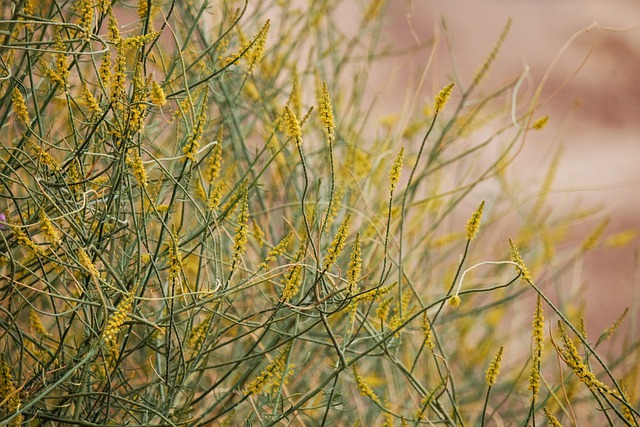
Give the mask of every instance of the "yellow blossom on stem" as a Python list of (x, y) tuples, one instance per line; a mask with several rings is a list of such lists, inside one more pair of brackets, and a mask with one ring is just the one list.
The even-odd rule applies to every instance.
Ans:
[(245, 190), (240, 201), (240, 209), (237, 218), (237, 225), (235, 229), (235, 233), (231, 269), (233, 270), (245, 251), (248, 238), (248, 196)]
[(118, 305), (115, 312), (109, 317), (104, 331), (103, 338), (105, 343), (111, 351), (116, 350), (117, 342), (116, 338), (128, 316), (134, 301), (134, 290), (126, 295), (122, 301)]
[(13, 109), (15, 114), (19, 121), (23, 124), (28, 125), (30, 120), (29, 117), (29, 113), (26, 105), (25, 100), (20, 90), (17, 87), (13, 89), (12, 95), (12, 99)]
[(454, 308), (458, 308), (461, 302), (461, 298), (456, 294), (456, 295), (451, 296), (448, 301), (449, 301), (449, 304)]
[(404, 147), (403, 146), (395, 159), (389, 174), (390, 190), (392, 194), (395, 190), (399, 181), (402, 168), (404, 151)]
[[(13, 382), (10, 365), (6, 361), (4, 353), (3, 351), (0, 355), (0, 416), (5, 417), (15, 414), (21, 406), (20, 395)], [(10, 425), (13, 426), (21, 426), (23, 421), (22, 414), (13, 419)]]
[(540, 130), (545, 127), (548, 122), (549, 118), (549, 116), (543, 116), (535, 121), (532, 126), (532, 128), (536, 130)]
[(345, 246), (351, 217), (348, 213), (339, 228), (334, 239), (329, 248), (326, 256), (324, 262), (324, 269), (326, 270), (330, 268), (337, 260)]
[(493, 386), (497, 379), (499, 372), (504, 348), (501, 346), (497, 354), (490, 364), (486, 372), (485, 381), (488, 386)]
[(540, 385), (540, 364), (543, 347), (544, 331), (544, 320), (541, 297), (538, 295), (532, 328), (532, 334), (534, 342), (534, 350), (532, 360), (532, 365), (529, 378), (529, 388), (532, 392), (532, 399), (536, 400)]
[(30, 311), (29, 317), (30, 323), (31, 331), (41, 337), (49, 336), (49, 334), (46, 330), (39, 317), (36, 311), (32, 308)]
[(357, 233), (355, 239), (354, 245), (353, 247), (347, 272), (347, 285), (348, 291), (350, 295), (354, 295), (357, 291), (357, 284), (360, 278), (362, 267), (362, 258), (360, 240), (360, 235), (361, 234)]
[(303, 143), (300, 123), (296, 115), (291, 108), (287, 105), (285, 107), (284, 118), (287, 129), (288, 136), (295, 141), (296, 145), (300, 146)]
[(53, 225), (51, 221), (42, 209), (40, 212), (40, 224), (43, 234), (49, 242), (56, 246), (61, 245), (62, 241), (57, 231)]
[(511, 255), (514, 262), (518, 265), (517, 270), (519, 272), (522, 274), (522, 280), (523, 280), (529, 283), (533, 283), (532, 277), (527, 268), (515, 244), (511, 238), (509, 238), (509, 242), (511, 247)]
[(436, 97), (434, 103), (434, 109), (437, 114), (443, 109), (451, 95), (455, 83), (450, 83), (442, 89)]
[(544, 412), (550, 427), (562, 427), (562, 425), (559, 421), (547, 408), (548, 407), (544, 407)]
[(322, 85), (321, 97), (319, 101), (319, 110), (321, 122), (329, 137), (333, 136), (335, 128), (335, 122), (332, 110), (332, 104), (330, 96), (328, 90), (326, 80)]
[(99, 272), (86, 252), (83, 248), (78, 248), (77, 253), (78, 259), (81, 266), (94, 277), (99, 277)]
[(165, 105), (167, 101), (166, 100), (165, 92), (157, 81), (153, 80), (151, 84), (151, 90), (149, 95), (151, 103), (157, 107), (161, 107)]
[(484, 199), (468, 221), (466, 228), (466, 240), (473, 240), (475, 237), (479, 229), (482, 217), (484, 205), (485, 205)]
[(603, 383), (599, 381), (582, 359), (575, 345), (569, 336), (562, 323), (559, 319), (558, 325), (564, 349), (560, 349), (558, 345), (553, 342), (555, 348), (558, 353), (567, 366), (572, 369), (581, 382), (588, 386), (592, 390), (596, 390), (605, 393), (611, 393), (611, 389)]

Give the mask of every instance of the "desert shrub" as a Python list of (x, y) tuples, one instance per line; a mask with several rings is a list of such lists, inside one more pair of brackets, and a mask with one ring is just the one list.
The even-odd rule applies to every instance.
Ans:
[[(423, 99), (423, 105), (375, 124), (370, 118), (371, 103), (367, 101), (367, 71), (397, 52), (380, 38), (384, 2), (374, 0), (362, 8), (357, 32), (337, 27), (338, 1), (310, 2), (307, 8), (284, 1), (159, 2), (20, 0), (4, 7), (0, 49), (1, 267), (0, 416), (4, 424), (119, 425), (237, 425), (244, 424), (359, 425), (485, 424), (496, 418), (510, 425), (573, 422), (637, 426), (637, 340), (626, 340), (619, 355), (608, 362), (598, 349), (615, 331), (615, 325), (594, 341), (580, 325), (579, 302), (559, 302), (535, 281), (540, 275), (557, 278), (588, 250), (603, 244), (601, 226), (579, 246), (556, 250), (570, 224), (586, 212), (550, 216), (545, 202), (555, 173), (553, 164), (535, 199), (522, 200), (507, 172), (527, 133), (542, 128), (547, 118), (536, 116), (538, 91), (517, 93), (522, 78), (491, 90), (479, 89), (508, 32), (509, 22), (469, 82), (446, 83)], [(499, 226), (511, 210), (521, 215), (522, 228), (510, 241)], [(503, 107), (513, 97), (518, 107)]]

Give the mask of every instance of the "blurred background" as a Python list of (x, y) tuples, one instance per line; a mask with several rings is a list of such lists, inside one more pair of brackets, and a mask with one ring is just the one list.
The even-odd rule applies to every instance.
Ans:
[[(398, 55), (371, 69), (371, 89), (378, 102), (380, 120), (387, 113), (401, 111), (424, 76), (422, 103), (426, 103), (449, 81), (460, 81), (469, 86), (475, 72), (493, 48), (507, 20), (512, 19), (511, 29), (480, 91), (486, 93), (502, 84), (517, 80), (528, 66), (529, 72), (525, 79), (530, 92), (548, 75), (541, 98), (543, 103), (535, 116), (550, 115), (549, 124), (542, 131), (529, 133), (524, 148), (511, 169), (511, 177), (522, 185), (539, 188), (555, 152), (561, 147), (562, 154), (550, 197), (552, 209), (561, 212), (590, 207), (600, 208), (594, 216), (572, 230), (574, 242), (579, 244), (605, 216), (611, 218), (604, 236), (640, 226), (640, 57), (640, 2), (624, 1), (609, 2), (591, 1), (526, 2), (522, 1), (432, 1), (392, 2), (387, 6), (383, 34), (399, 50), (406, 49), (406, 54)], [(560, 286), (568, 288), (581, 286), (588, 291), (587, 327), (599, 332), (613, 323), (624, 307), (631, 307), (633, 318), (638, 319), (636, 306), (640, 300), (640, 283), (637, 258), (638, 238), (623, 248), (610, 248), (591, 251)]]

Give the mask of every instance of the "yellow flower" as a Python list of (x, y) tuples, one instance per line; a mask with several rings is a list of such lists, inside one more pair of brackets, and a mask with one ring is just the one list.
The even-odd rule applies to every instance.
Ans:
[(553, 343), (558, 353), (568, 367), (572, 369), (581, 382), (588, 386), (592, 390), (597, 390), (604, 393), (611, 393), (611, 389), (603, 383), (599, 381), (582, 359), (575, 345), (569, 336), (561, 321), (559, 319), (558, 325), (564, 349), (560, 349), (559, 346)]
[(493, 386), (497, 379), (497, 375), (499, 374), (500, 366), (501, 361), (503, 353), (503, 347), (501, 346), (497, 354), (490, 364), (486, 372), (485, 381), (488, 386)]
[(247, 59), (249, 63), (249, 67), (252, 68), (257, 62), (258, 64), (263, 57), (268, 33), (270, 26), (270, 21), (268, 19), (254, 40), (252, 48), (249, 52)]
[(321, 97), (319, 101), (319, 109), (321, 122), (329, 137), (332, 137), (334, 132), (335, 126), (334, 116), (333, 116), (331, 99), (329, 94), (326, 81), (322, 85)]
[(300, 123), (296, 115), (291, 108), (287, 105), (285, 108), (284, 118), (287, 129), (288, 136), (295, 141), (296, 145), (300, 146), (303, 142), (302, 138), (302, 134), (301, 130)]
[(439, 113), (443, 109), (451, 95), (453, 87), (454, 87), (454, 83), (450, 83), (441, 90), (435, 99), (434, 106), (435, 113)]
[(376, 403), (381, 404), (380, 400), (373, 390), (364, 380), (359, 374), (356, 369), (355, 364), (353, 367), (353, 373), (358, 389), (362, 395), (368, 397)]
[(473, 240), (475, 237), (479, 228), (482, 217), (484, 205), (486, 204), (483, 200), (479, 206), (468, 221), (466, 228), (466, 240)]
[(390, 185), (390, 191), (393, 193), (395, 190), (399, 181), (402, 168), (404, 151), (404, 147), (402, 147), (395, 160), (390, 171), (389, 179)]
[(234, 269), (236, 265), (240, 260), (243, 254), (244, 255), (248, 238), (248, 198), (246, 190), (240, 199), (240, 209), (237, 218), (237, 225), (235, 229), (235, 233), (231, 269)]
[(267, 256), (263, 262), (259, 265), (258, 269), (267, 268), (269, 263), (275, 261), (277, 257), (281, 255), (285, 252), (291, 241), (293, 233), (291, 232), (285, 236), (281, 241), (268, 252)]
[(60, 245), (62, 242), (57, 231), (48, 217), (44, 211), (40, 211), (40, 225), (43, 233), (49, 242), (56, 246)]
[(458, 308), (461, 302), (461, 298), (458, 295), (454, 295), (449, 298), (449, 304), (454, 308)]
[(562, 427), (562, 425), (559, 421), (547, 408), (548, 407), (544, 407), (544, 412), (550, 427)]
[(29, 123), (29, 113), (26, 105), (25, 100), (20, 90), (17, 87), (13, 89), (12, 96), (12, 100), (14, 112), (19, 121), (27, 126)]
[(121, 329), (121, 328), (124, 323), (133, 304), (135, 291), (132, 291), (124, 297), (124, 298), (118, 305), (115, 312), (109, 318), (103, 334), (103, 339), (111, 351), (115, 350), (117, 343), (116, 338)]
[(30, 326), (32, 331), (41, 337), (47, 336), (50, 334), (46, 330), (39, 317), (36, 311), (32, 308), (30, 311), (29, 320), (30, 318)]
[(81, 266), (94, 277), (99, 277), (99, 272), (86, 252), (82, 247), (77, 250), (77, 255)]
[(510, 237), (509, 241), (511, 248), (511, 255), (514, 262), (518, 265), (517, 270), (519, 272), (522, 274), (522, 280), (523, 280), (529, 283), (534, 283), (531, 276), (515, 244)]
[(362, 261), (360, 239), (360, 234), (357, 232), (353, 248), (350, 258), (350, 260), (347, 272), (347, 283), (348, 291), (350, 295), (354, 295), (357, 291), (357, 282), (359, 281), (362, 267)]
[[(4, 353), (0, 353), (0, 402), (3, 402), (0, 406), (0, 416), (5, 417), (9, 415), (13, 415), (21, 407), (20, 395), (13, 382), (10, 365), (6, 361)], [(21, 426), (23, 421), (22, 414), (13, 419), (10, 425), (13, 426)]]
[(345, 246), (351, 217), (348, 213), (338, 230), (335, 237), (329, 248), (326, 256), (324, 262), (324, 269), (326, 270), (330, 268), (337, 260)]
[(157, 107), (161, 107), (165, 105), (167, 101), (166, 102), (166, 97), (164, 91), (160, 85), (157, 81), (153, 80), (151, 84), (150, 99), (152, 103)]
[(89, 111), (93, 114), (97, 115), (101, 113), (101, 109), (97, 101), (91, 92), (87, 88), (86, 84), (83, 84), (82, 89), (82, 99)]
[(535, 345), (529, 379), (529, 388), (532, 392), (532, 399), (536, 400), (540, 385), (540, 364), (543, 347), (544, 329), (544, 320), (541, 297), (538, 295), (534, 318), (532, 325), (532, 334)]
[(536, 130), (540, 130), (545, 127), (545, 126), (548, 122), (549, 118), (549, 116), (543, 116), (535, 121), (532, 126), (532, 128)]

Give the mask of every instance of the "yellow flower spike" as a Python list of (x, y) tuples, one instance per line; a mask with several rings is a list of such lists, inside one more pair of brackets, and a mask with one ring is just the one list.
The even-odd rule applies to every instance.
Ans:
[(582, 251), (586, 252), (587, 251), (594, 249), (600, 240), (609, 222), (609, 218), (604, 218), (598, 225), (594, 230), (584, 241), (581, 246)]
[(627, 230), (617, 233), (606, 238), (604, 242), (604, 246), (618, 248), (627, 246), (630, 243), (637, 237), (637, 232), (634, 230)]
[(384, 6), (386, 2), (385, 0), (372, 0), (364, 13), (362, 22), (367, 23), (372, 21), (378, 17), (381, 13)]
[(98, 102), (93, 95), (87, 88), (86, 84), (83, 84), (81, 98), (87, 107), (90, 113), (97, 115), (101, 114), (101, 109)]
[(124, 297), (124, 298), (118, 305), (115, 312), (109, 317), (104, 331), (103, 338), (105, 343), (111, 351), (115, 351), (117, 346), (117, 342), (116, 338), (127, 318), (133, 304), (135, 291), (132, 291)]
[(598, 344), (603, 341), (607, 340), (610, 336), (612, 336), (619, 327), (629, 311), (629, 307), (626, 307), (623, 312), (619, 317), (614, 323), (613, 325), (608, 328), (602, 333), (597, 342)]
[(207, 171), (207, 177), (209, 184), (213, 183), (216, 179), (220, 177), (222, 166), (222, 140), (223, 130), (221, 126), (216, 136), (215, 144), (212, 150), (209, 162), (209, 167)]
[(543, 116), (535, 121), (532, 125), (532, 128), (536, 130), (540, 130), (544, 128), (548, 122), (549, 118), (549, 116)]
[(287, 360), (293, 344), (290, 342), (283, 347), (276, 358), (272, 361), (259, 373), (257, 377), (246, 386), (245, 394), (260, 394), (264, 391), (271, 392), (278, 389), (281, 384), (287, 384), (288, 379), (293, 373), (292, 365), (289, 365), (288, 370), (285, 374), (285, 369), (287, 369)]
[(347, 272), (347, 286), (349, 295), (354, 295), (357, 291), (357, 284), (360, 278), (361, 271), (362, 267), (362, 260), (360, 240), (360, 234), (357, 232), (353, 248), (350, 258), (350, 260)]
[(341, 225), (338, 230), (334, 239), (329, 248), (326, 256), (324, 262), (324, 269), (327, 270), (335, 263), (343, 250), (345, 245), (351, 218), (351, 214), (347, 214)]
[(534, 343), (534, 350), (532, 360), (532, 366), (530, 372), (528, 389), (532, 391), (532, 400), (535, 401), (539, 392), (540, 382), (540, 364), (543, 347), (544, 331), (544, 320), (541, 297), (538, 294), (534, 318), (532, 324), (532, 335)]
[(112, 66), (110, 54), (109, 52), (105, 52), (102, 57), (102, 60), (100, 65), (98, 74), (101, 86), (106, 89), (106, 88), (110, 87), (111, 75), (111, 68)]
[[(21, 407), (20, 395), (13, 382), (10, 365), (6, 361), (4, 353), (0, 353), (0, 402), (4, 402), (0, 408), (0, 413), (3, 417), (14, 414)], [(22, 415), (18, 415), (11, 423), (12, 426), (21, 426), (23, 421)]]
[(374, 288), (357, 296), (352, 299), (353, 303), (358, 303), (362, 301), (372, 301), (381, 298), (392, 290), (397, 284), (397, 281), (389, 285), (377, 288)]
[(544, 413), (546, 417), (550, 427), (562, 427), (562, 425), (559, 421), (547, 408), (548, 407), (544, 407)]
[(32, 308), (29, 315), (30, 325), (31, 331), (41, 337), (49, 336), (49, 334), (46, 330), (36, 311)]
[(17, 87), (13, 89), (12, 96), (13, 109), (15, 114), (19, 121), (23, 124), (28, 125), (30, 120), (29, 115), (28, 109), (26, 105), (25, 100), (20, 90)]
[(490, 387), (494, 385), (497, 379), (499, 373), (503, 352), (504, 347), (502, 345), (497, 354), (490, 364), (486, 372), (485, 379), (485, 383)]
[(377, 310), (376, 308), (376, 315), (380, 320), (383, 323), (387, 321), (389, 315), (390, 309), (390, 304), (394, 298), (393, 296), (383, 300), (379, 303)]
[(289, 232), (281, 241), (268, 252), (266, 257), (264, 261), (258, 266), (258, 269), (266, 269), (268, 266), (268, 264), (276, 260), (278, 256), (279, 256), (285, 253), (293, 237), (293, 233)]
[(206, 337), (213, 314), (209, 314), (206, 319), (194, 327), (191, 331), (190, 336), (188, 342), (188, 347), (194, 350), (195, 353), (199, 352)]
[(436, 97), (434, 103), (434, 109), (437, 114), (443, 109), (450, 97), (455, 83), (450, 83), (442, 89)]
[(509, 242), (511, 247), (511, 255), (513, 260), (517, 265), (517, 271), (522, 273), (522, 280), (527, 282), (533, 284), (533, 281), (531, 275), (526, 266), (515, 244), (511, 238), (509, 238)]
[(89, 272), (91, 276), (98, 277), (99, 273), (97, 269), (86, 252), (82, 247), (77, 250), (77, 254), (80, 265), (88, 272)]
[(237, 225), (235, 229), (235, 234), (231, 268), (233, 270), (244, 254), (246, 249), (246, 244), (248, 240), (248, 196), (246, 190), (240, 199), (240, 207), (237, 219)]
[(322, 85), (321, 97), (318, 102), (319, 106), (320, 118), (324, 129), (326, 130), (329, 137), (333, 136), (335, 128), (335, 124), (334, 117), (332, 110), (332, 104), (327, 85), (326, 80)]
[(126, 161), (131, 170), (132, 173), (142, 188), (143, 187), (147, 187), (148, 181), (148, 177), (141, 158), (135, 150), (131, 150), (131, 154), (128, 155)]
[(62, 241), (57, 231), (53, 225), (51, 221), (42, 209), (40, 212), (40, 225), (43, 233), (46, 238), (49, 242), (55, 246), (61, 245)]
[(50, 80), (61, 87), (63, 91), (67, 90), (69, 71), (69, 65), (66, 51), (66, 47), (60, 33), (59, 27), (57, 25), (54, 29), (53, 42), (54, 40), (53, 49), (56, 51), (55, 55), (54, 68), (46, 67), (45, 69), (45, 73)]
[(472, 86), (476, 86), (486, 75), (488, 70), (493, 62), (496, 58), (507, 35), (510, 29), (512, 22), (511, 18), (509, 18), (494, 47), (479, 69), (476, 73), (473, 80)]
[(560, 349), (559, 346), (554, 343), (554, 345), (558, 353), (568, 367), (571, 368), (580, 381), (584, 383), (590, 390), (597, 390), (604, 393), (611, 393), (612, 391), (608, 386), (598, 380), (585, 363), (579, 353), (576, 346), (569, 336), (562, 323), (559, 319), (558, 326), (561, 337), (563, 343), (564, 349)]
[(433, 341), (433, 335), (432, 331), (431, 324), (428, 318), (427, 312), (426, 311), (423, 313), (422, 324), (423, 337), (425, 341), (425, 345), (432, 353), (435, 348), (435, 345)]
[(300, 123), (296, 115), (291, 108), (287, 105), (285, 108), (284, 117), (285, 123), (287, 127), (287, 132), (288, 136), (294, 140), (297, 146), (301, 146), (303, 141)]
[(249, 53), (247, 59), (250, 65), (248, 66), (251, 68), (256, 64), (260, 62), (264, 54), (267, 36), (269, 31), (270, 25), (270, 20), (267, 20), (257, 36), (255, 38), (252, 48)]
[(389, 174), (389, 180), (390, 190), (393, 194), (397, 186), (401, 173), (403, 162), (404, 150), (403, 146), (395, 159)]
[(484, 199), (468, 221), (466, 228), (466, 239), (472, 241), (470, 240), (474, 240), (477, 233), (479, 229), (485, 204)]
[(146, 0), (138, 0), (137, 5), (137, 14), (140, 19), (144, 19), (147, 15), (149, 10), (148, 5), (148, 1)]
[(373, 401), (381, 405), (381, 402), (379, 398), (375, 393), (371, 387), (371, 386), (367, 384), (357, 371), (355, 364), (353, 367), (353, 373), (358, 389), (362, 395), (368, 397)]
[[(175, 285), (180, 285), (182, 281), (183, 261), (179, 245), (179, 238), (175, 224), (172, 228), (171, 235), (169, 236), (167, 257), (169, 265), (168, 281), (174, 286)], [(176, 290), (181, 288), (176, 286)]]
[(160, 85), (157, 81), (153, 80), (151, 84), (151, 90), (149, 95), (151, 103), (157, 107), (161, 107), (165, 105), (167, 101), (166, 100), (166, 96), (164, 91)]

